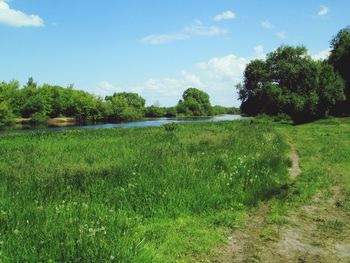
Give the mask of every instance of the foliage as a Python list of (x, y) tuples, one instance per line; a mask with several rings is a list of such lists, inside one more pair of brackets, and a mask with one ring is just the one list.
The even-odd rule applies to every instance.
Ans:
[(163, 125), (163, 126), (165, 130), (165, 131), (170, 132), (172, 132), (178, 129), (179, 125), (177, 123), (173, 122), (171, 123), (167, 123)]
[(164, 117), (169, 117), (167, 118), (175, 117), (177, 116), (177, 112), (176, 107), (169, 107), (165, 109), (165, 113)]
[(44, 122), (48, 120), (48, 116), (44, 113), (40, 112), (37, 112), (33, 113), (30, 117), (30, 122), (36, 124), (44, 123)]
[(269, 115), (288, 114), (295, 122), (302, 122), (326, 116), (329, 110), (344, 99), (344, 83), (340, 76), (334, 72), (333, 68), (325, 62), (317, 61), (312, 60), (305, 47), (280, 46), (276, 51), (268, 54), (266, 61), (260, 60), (254, 60), (248, 64), (244, 74), (244, 83), (237, 86), (239, 93), (239, 97), (242, 102), (241, 109), (242, 113), (250, 115), (255, 115), (264, 113)]
[(233, 107), (229, 108), (231, 107), (224, 107), (222, 106), (216, 105), (212, 107), (212, 111), (213, 115), (219, 115), (228, 114), (232, 114), (236, 115), (240, 114), (240, 110), (237, 108)]
[(183, 94), (183, 100), (180, 100), (177, 106), (177, 112), (186, 116), (209, 116), (213, 115), (212, 108), (210, 102), (209, 95), (206, 93), (202, 91), (195, 88), (188, 88)]
[(14, 117), (11, 111), (8, 106), (8, 103), (0, 101), (0, 129), (5, 128), (3, 127), (11, 125), (14, 121)]
[(12, 81), (8, 83), (2, 82), (0, 84), (0, 102), (5, 101), (7, 102), (8, 106), (12, 111), (14, 115), (18, 117), (21, 116), (21, 108), (23, 104), (23, 96), (20, 94), (19, 83), (18, 81)]
[(287, 157), (288, 146), (281, 136), (269, 125), (252, 123), (244, 122), (200, 123), (180, 124), (181, 128), (168, 133), (163, 128), (75, 130), (60, 132), (6, 132), (0, 133), (0, 244), (0, 262), (164, 262), (209, 261), (210, 253), (226, 240), (224, 230), (240, 223), (242, 211), (251, 207), (273, 190), (277, 189), (287, 181)]
[(329, 63), (333, 65), (334, 69), (341, 75), (344, 80), (346, 85), (345, 89), (346, 101), (343, 103), (338, 105), (336, 109), (335, 113), (340, 114), (350, 114), (350, 27), (347, 27), (341, 30), (340, 30), (338, 34), (334, 36), (331, 42), (331, 51), (329, 59)]
[(105, 101), (110, 101), (111, 113), (109, 116), (110, 119), (123, 120), (130, 120), (139, 119), (144, 117), (145, 105), (145, 101), (142, 97), (135, 93), (121, 92), (123, 93), (114, 93), (113, 96), (107, 96)]
[(147, 107), (146, 110), (146, 117), (164, 117), (166, 114), (166, 109), (152, 105), (152, 106)]
[(109, 120), (113, 121), (136, 120), (145, 117), (176, 117), (177, 115), (194, 116), (206, 116), (214, 114), (235, 113), (235, 109), (227, 108), (216, 106), (215, 111), (211, 107), (208, 94), (193, 88), (187, 90), (184, 94), (184, 100), (180, 102), (177, 107), (160, 107), (159, 104), (145, 107), (145, 99), (135, 93), (121, 92), (102, 98), (83, 91), (77, 90), (71, 85), (66, 88), (47, 84), (39, 85), (30, 77), (28, 81), (22, 89), (17, 81), (5, 82), (0, 82), (0, 102), (7, 101), (7, 106), (16, 118), (25, 118), (30, 120), (34, 123), (39, 123), (44, 122), (50, 118), (65, 117), (75, 118), (76, 120), (81, 122), (90, 121)]

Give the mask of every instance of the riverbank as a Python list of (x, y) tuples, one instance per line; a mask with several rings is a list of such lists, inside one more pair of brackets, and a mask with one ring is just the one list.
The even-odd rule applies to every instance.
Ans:
[(19, 130), (23, 129), (28, 130), (46, 129), (51, 130), (59, 130), (82, 129), (80, 128), (87, 129), (114, 128), (121, 128), (144, 127), (158, 127), (165, 124), (169, 123), (200, 122), (211, 122), (230, 121), (234, 121), (246, 118), (240, 115), (216, 115), (218, 116), (204, 117), (193, 117), (155, 118), (144, 118), (140, 120), (120, 122), (121, 121), (109, 122), (85, 122), (77, 121), (73, 118), (61, 118), (51, 119), (45, 124), (40, 124), (35, 125), (30, 123), (30, 120), (26, 119), (22, 119), (18, 120), (18, 124), (11, 130)]
[[(58, 126), (63, 125), (67, 125), (76, 124), (77, 122), (78, 121), (74, 118), (66, 117), (60, 117), (56, 118), (52, 118), (47, 120), (42, 124), (51, 125), (56, 125)], [(17, 125), (28, 125), (32, 124), (32, 122), (30, 118), (19, 118), (14, 120)]]
[(350, 132), (350, 118), (330, 119), (294, 127), (275, 125), (277, 129), (284, 134), (289, 142), (293, 142), (294, 154), (294, 168), (290, 171), (298, 175), (289, 183), (254, 209), (245, 214), (243, 226), (235, 230), (228, 236), (227, 244), (217, 251), (214, 262), (327, 262), (350, 262), (350, 164), (349, 160), (350, 148), (349, 136)]

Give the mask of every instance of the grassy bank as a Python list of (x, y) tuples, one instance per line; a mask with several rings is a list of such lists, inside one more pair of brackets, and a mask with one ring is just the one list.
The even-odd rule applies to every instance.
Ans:
[(215, 247), (224, 242), (225, 229), (239, 224), (242, 212), (287, 181), (287, 153), (290, 148), (281, 135), (267, 124), (252, 124), (248, 121), (236, 122), (181, 124), (167, 131), (163, 127), (135, 129), (83, 130), (60, 132), (16, 132), (0, 133), (0, 234), (0, 261), (49, 262), (69, 261), (74, 262), (185, 262), (208, 258)]
[(303, 172), (296, 182), (292, 185), (291, 189), (282, 196), (278, 196), (274, 202), (274, 211), (270, 217), (277, 219), (277, 222), (288, 222), (288, 211), (297, 209), (301, 206), (312, 202), (315, 195), (319, 194), (328, 196), (332, 196), (335, 192), (341, 192), (345, 198), (342, 205), (349, 210), (350, 206), (350, 143), (349, 139), (350, 131), (350, 118), (334, 119), (323, 120), (308, 124), (297, 126), (292, 128), (288, 126), (277, 126), (276, 128), (287, 137), (289, 141), (294, 143), (301, 157), (301, 163)]
[(246, 215), (243, 226), (233, 231), (230, 237), (231, 242), (218, 251), (218, 262), (349, 262), (350, 258), (350, 145), (349, 137), (350, 133), (350, 118), (342, 119), (329, 119), (298, 126), (283, 125), (270, 122), (270, 127), (282, 134), (293, 146), (300, 158), (301, 173), (288, 184), (267, 199)]

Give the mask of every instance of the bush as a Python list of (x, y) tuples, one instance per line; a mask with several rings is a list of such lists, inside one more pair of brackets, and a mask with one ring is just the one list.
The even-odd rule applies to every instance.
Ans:
[(289, 124), (293, 123), (293, 121), (290, 116), (284, 113), (281, 113), (279, 114), (274, 117), (273, 116), (273, 120), (276, 122), (279, 122)]
[(1, 102), (0, 105), (0, 129), (4, 128), (6, 126), (10, 125), (14, 123), (14, 117), (6, 102)]
[(46, 114), (39, 112), (32, 114), (30, 120), (32, 123), (37, 124), (43, 123), (47, 121), (48, 120), (48, 116)]
[(179, 125), (177, 123), (173, 122), (172, 123), (168, 123), (163, 125), (164, 128), (166, 132), (172, 132), (178, 129)]
[(165, 110), (162, 108), (155, 106), (152, 105), (152, 106), (147, 107), (146, 110), (146, 117), (154, 118), (155, 117), (163, 117), (165, 114)]

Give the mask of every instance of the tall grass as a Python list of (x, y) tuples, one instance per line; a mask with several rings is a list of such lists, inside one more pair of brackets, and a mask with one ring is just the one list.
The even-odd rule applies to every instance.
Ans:
[(287, 180), (287, 157), (288, 146), (277, 132), (266, 124), (253, 124), (243, 121), (235, 122), (181, 124), (176, 129), (150, 128), (93, 130), (79, 130), (60, 132), (9, 132), (0, 134), (0, 262), (183, 262), (206, 257), (224, 238), (223, 230), (236, 224), (241, 211), (257, 202), (267, 194)]

